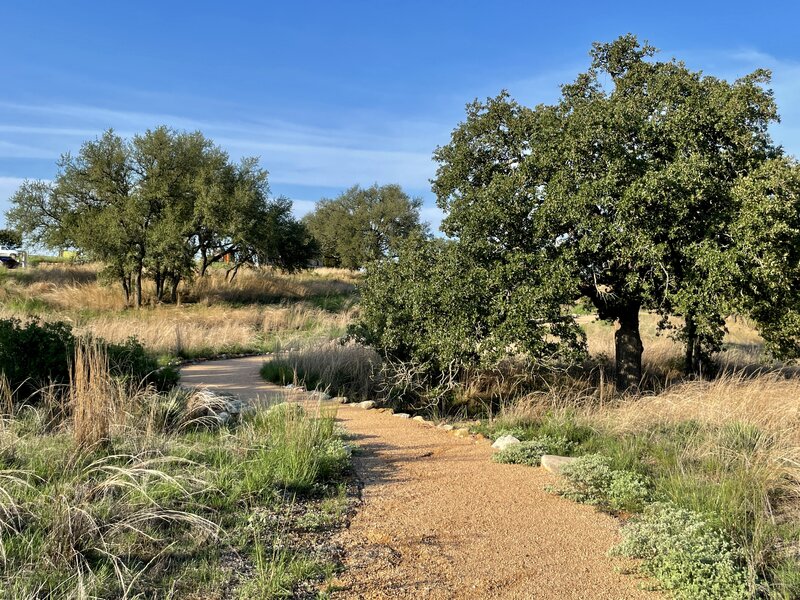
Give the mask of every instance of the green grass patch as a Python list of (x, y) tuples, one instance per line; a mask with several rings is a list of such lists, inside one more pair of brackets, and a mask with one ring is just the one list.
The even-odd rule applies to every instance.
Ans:
[[(321, 580), (332, 572), (332, 563), (288, 542), (338, 526), (348, 503), (343, 483), (351, 455), (335, 426), (333, 412), (309, 413), (293, 404), (255, 410), (222, 425), (210, 415), (227, 399), (177, 390), (167, 395), (131, 397), (124, 421), (116, 424), (109, 443), (92, 451), (76, 448), (68, 416), (57, 428), (48, 427), (44, 408), (27, 408), (0, 425), (0, 598), (143, 597), (155, 597), (170, 589), (176, 597), (222, 598), (226, 597), (269, 598), (289, 597), (304, 580)], [(245, 556), (247, 568), (230, 563), (229, 556)]]

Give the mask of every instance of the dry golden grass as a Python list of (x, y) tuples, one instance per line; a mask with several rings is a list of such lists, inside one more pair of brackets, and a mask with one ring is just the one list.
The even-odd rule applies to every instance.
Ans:
[(222, 305), (212, 306), (161, 306), (153, 309), (98, 316), (83, 321), (77, 328), (78, 332), (88, 333), (115, 343), (122, 343), (133, 335), (148, 349), (161, 354), (188, 355), (220, 351), (229, 352), (245, 352), (275, 346), (295, 348), (309, 345), (341, 335), (354, 315), (354, 308), (335, 313), (326, 311), (304, 303), (283, 306), (253, 306), (234, 308)]
[[(659, 317), (655, 314), (642, 312), (640, 316), (641, 335), (644, 347), (643, 359), (643, 367), (645, 371), (666, 382), (674, 382), (682, 377), (684, 346), (672, 338), (669, 330), (658, 332)], [(727, 332), (723, 341), (724, 350), (714, 357), (724, 372), (728, 372), (746, 368), (760, 367), (779, 368), (781, 364), (771, 360), (764, 354), (764, 343), (752, 323), (746, 318), (735, 316), (726, 319)], [(613, 358), (615, 326), (588, 316), (578, 318), (587, 334), (588, 349), (591, 356)], [(681, 318), (670, 319), (674, 325), (681, 325)]]
[(360, 275), (357, 272), (341, 269), (320, 268), (288, 275), (277, 271), (242, 270), (233, 281), (225, 281), (224, 271), (214, 270), (207, 277), (196, 280), (188, 295), (189, 299), (205, 303), (223, 302), (244, 303), (258, 303), (279, 300), (300, 300), (312, 297), (353, 294)]
[[(360, 275), (356, 272), (343, 269), (318, 268), (291, 274), (269, 269), (242, 269), (233, 281), (226, 281), (224, 270), (212, 269), (207, 276), (181, 286), (179, 292), (182, 301), (209, 304), (224, 302), (240, 304), (254, 304), (275, 302), (279, 300), (299, 300), (317, 297), (350, 295), (354, 293)], [(99, 280), (100, 265), (48, 264), (16, 272), (5, 278), (0, 286), (0, 302), (14, 299), (42, 301), (56, 310), (122, 310), (125, 306), (124, 296), (119, 286), (113, 283), (105, 284)], [(144, 288), (146, 303), (153, 304), (154, 286), (148, 281)]]
[(732, 421), (751, 424), (772, 433), (777, 437), (800, 445), (800, 379), (787, 378), (773, 371), (751, 377), (741, 373), (725, 374), (716, 379), (708, 381), (688, 381), (671, 387), (661, 394), (642, 397), (635, 401), (627, 401), (595, 413), (597, 417), (620, 431), (626, 431), (690, 420), (721, 426)]
[(110, 374), (108, 357), (98, 344), (80, 342), (76, 345), (69, 387), (69, 399), (74, 420), (73, 428), (76, 445), (81, 448), (93, 448), (109, 442), (114, 406), (115, 392)]
[[(342, 335), (355, 313), (351, 299), (359, 274), (345, 270), (321, 268), (291, 275), (269, 270), (242, 270), (233, 282), (226, 282), (222, 270), (213, 270), (206, 278), (196, 281), (191, 290), (181, 292), (181, 305), (151, 304), (139, 310), (126, 309), (123, 295), (118, 286), (102, 284), (98, 279), (99, 266), (48, 265), (14, 273), (0, 280), (0, 318), (15, 317), (25, 319), (35, 316), (49, 320), (63, 320), (72, 324), (78, 333), (88, 333), (117, 344), (135, 336), (147, 349), (157, 353), (191, 357), (230, 353), (302, 348)], [(333, 309), (324, 311), (311, 301)], [(147, 285), (145, 295), (152, 295), (151, 285)]]

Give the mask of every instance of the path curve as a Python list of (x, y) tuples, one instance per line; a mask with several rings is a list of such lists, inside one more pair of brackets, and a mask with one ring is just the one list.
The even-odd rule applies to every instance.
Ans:
[[(556, 480), (542, 469), (492, 463), (489, 443), (457, 438), (440, 429), (380, 412), (340, 405), (336, 419), (347, 429), (361, 449), (354, 458), (354, 466), (363, 486), (362, 504), (340, 539), (346, 551), (345, 572), (339, 577), (334, 598), (384, 599), (555, 599), (616, 600), (661, 597), (638, 588), (642, 580), (616, 572), (623, 563), (606, 555), (618, 539), (616, 520), (584, 505), (580, 505), (545, 492), (543, 488)], [(261, 380), (258, 373), (263, 357), (197, 363), (182, 369), (182, 385), (217, 388), (253, 400), (258, 398), (285, 399), (292, 396), (284, 389)]]

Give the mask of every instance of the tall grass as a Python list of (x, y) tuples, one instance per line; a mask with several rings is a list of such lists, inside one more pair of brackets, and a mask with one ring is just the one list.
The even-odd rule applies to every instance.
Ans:
[(308, 388), (326, 391), (334, 395), (347, 396), (353, 399), (367, 399), (376, 397), (379, 384), (377, 377), (381, 363), (379, 355), (372, 349), (350, 342), (344, 344), (334, 341), (300, 351), (289, 352), (275, 357), (263, 365), (261, 373), (264, 378), (279, 384), (291, 383), (304, 385)]
[(97, 280), (97, 267), (90, 265), (75, 266), (59, 265), (17, 272), (0, 280), (0, 317), (18, 317), (24, 320), (37, 316), (47, 320), (65, 320), (71, 322), (78, 333), (89, 334), (116, 343), (123, 343), (133, 335), (152, 353), (190, 358), (215, 356), (220, 354), (265, 352), (300, 349), (342, 336), (355, 313), (352, 299), (358, 275), (344, 270), (323, 269), (291, 275), (268, 271), (245, 270), (232, 282), (225, 281), (223, 272), (215, 269), (206, 277), (196, 281), (192, 290), (184, 290), (181, 305), (150, 305), (141, 310), (126, 310), (122, 292), (112, 285), (104, 285)]
[(110, 439), (111, 421), (113, 416), (116, 391), (110, 372), (108, 356), (98, 343), (80, 341), (76, 344), (69, 386), (69, 399), (74, 421), (73, 431), (77, 445), (86, 449), (109, 443)]
[[(0, 598), (161, 597), (170, 587), (175, 597), (211, 594), (220, 596), (238, 580), (244, 590), (252, 569), (233, 571), (222, 558), (227, 555), (256, 556), (251, 515), (264, 513), (269, 517), (286, 512), (283, 503), (288, 494), (338, 494), (336, 484), (350, 457), (335, 428), (333, 413), (288, 405), (255, 408), (247, 416), (224, 423), (208, 415), (226, 408), (229, 400), (202, 390), (175, 390), (165, 397), (147, 389), (113, 388), (101, 350), (84, 344), (76, 353), (69, 406), (74, 418), (64, 414), (57, 427), (47, 427), (46, 406), (27, 407), (0, 425)], [(260, 573), (274, 572), (282, 594), (303, 578), (329, 572), (316, 559), (310, 560), (299, 547), (265, 552)], [(288, 526), (307, 514), (299, 495)]]
[(194, 284), (188, 298), (201, 303), (223, 302), (249, 304), (290, 300), (301, 300), (316, 297), (343, 295), (352, 295), (360, 276), (357, 272), (341, 269), (326, 269), (314, 269), (293, 274), (285, 274), (274, 270), (263, 271), (250, 269), (241, 271), (233, 281), (227, 281), (224, 272), (218, 269), (212, 270), (208, 276), (197, 280)]

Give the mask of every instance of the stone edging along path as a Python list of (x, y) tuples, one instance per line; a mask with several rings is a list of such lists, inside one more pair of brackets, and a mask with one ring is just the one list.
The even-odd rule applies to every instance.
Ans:
[[(501, 599), (622, 599), (661, 598), (657, 593), (640, 590), (640, 579), (618, 573), (627, 563), (606, 554), (618, 540), (618, 523), (610, 516), (543, 491), (546, 486), (555, 482), (555, 476), (542, 469), (493, 463), (489, 439), (471, 435), (467, 429), (443, 430), (417, 418), (403, 418), (369, 404), (339, 404), (337, 419), (361, 449), (354, 456), (354, 468), (363, 486), (362, 501), (348, 528), (337, 535), (346, 552), (344, 572), (336, 578), (333, 598), (394, 599), (448, 598)], [(263, 356), (193, 364), (182, 369), (182, 383), (234, 394), (245, 400), (304, 400), (305, 394), (264, 382), (258, 374)]]

